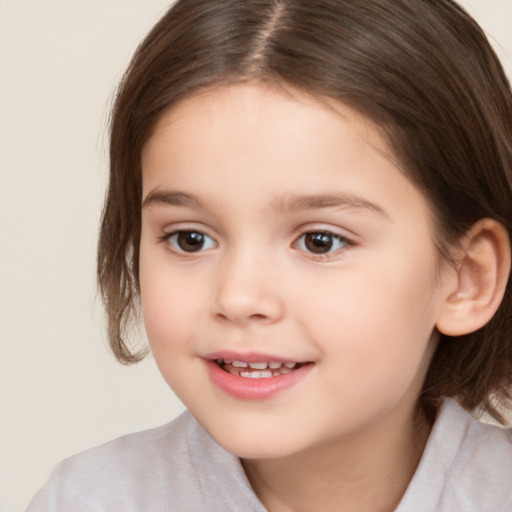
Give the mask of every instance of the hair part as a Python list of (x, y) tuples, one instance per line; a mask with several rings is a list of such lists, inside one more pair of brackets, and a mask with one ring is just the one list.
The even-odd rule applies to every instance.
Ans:
[[(451, 249), (477, 219), (488, 217), (498, 220), (512, 233), (512, 93), (501, 65), (479, 25), (453, 0), (178, 0), (155, 26), (137, 50), (119, 88), (112, 114), (110, 130), (110, 181), (101, 223), (98, 253), (98, 280), (108, 317), (108, 331), (111, 348), (121, 363), (135, 363), (145, 356), (146, 349), (135, 350), (128, 339), (138, 308), (139, 290), (138, 275), (142, 190), (141, 151), (162, 114), (181, 100), (209, 88), (249, 81), (298, 90), (314, 97), (340, 101), (358, 110), (376, 124), (409, 178), (422, 191), (430, 205), (434, 221), (435, 243), (446, 261)], [(509, 399), (512, 386), (512, 286), (509, 278), (506, 294), (496, 316), (478, 332), (455, 338), (442, 335), (432, 361), (420, 399), (421, 408), (432, 418), (443, 396), (456, 397), (468, 410), (482, 409), (498, 420), (502, 419), (495, 402)]]

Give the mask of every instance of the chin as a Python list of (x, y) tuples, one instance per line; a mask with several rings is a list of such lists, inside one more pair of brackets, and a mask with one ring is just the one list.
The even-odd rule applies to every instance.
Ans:
[(273, 459), (284, 458), (292, 455), (298, 451), (291, 447), (275, 446), (269, 445), (269, 442), (263, 443), (246, 442), (245, 444), (241, 444), (228, 442), (229, 443), (220, 443), (226, 450), (240, 458), (249, 460), (254, 459)]
[(271, 432), (257, 427), (253, 429), (249, 428), (243, 429), (223, 429), (219, 432), (214, 429), (208, 431), (214, 440), (226, 450), (242, 459), (273, 459), (287, 457), (304, 450), (306, 444), (305, 440), (298, 439), (288, 430), (280, 429), (280, 432)]

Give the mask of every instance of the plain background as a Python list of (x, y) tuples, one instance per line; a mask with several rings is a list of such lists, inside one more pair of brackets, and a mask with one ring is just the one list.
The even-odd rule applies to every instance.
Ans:
[[(0, 0), (0, 292), (0, 512), (21, 512), (57, 462), (66, 456), (119, 435), (167, 422), (184, 409), (165, 384), (151, 359), (132, 369), (118, 365), (106, 348), (102, 313), (96, 296), (94, 271), (97, 228), (106, 179), (107, 160), (105, 130), (108, 108), (115, 86), (138, 42), (169, 5), (169, 0)], [(512, 0), (464, 0), (464, 4), (488, 32), (509, 73), (512, 77)]]

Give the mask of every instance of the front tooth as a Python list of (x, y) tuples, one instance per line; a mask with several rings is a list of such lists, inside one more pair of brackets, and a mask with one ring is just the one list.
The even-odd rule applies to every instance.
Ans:
[(252, 378), (267, 378), (272, 376), (272, 375), (271, 371), (267, 370), (263, 370), (263, 371), (250, 372), (251, 375), (249, 376)]
[(296, 365), (296, 363), (292, 362), (285, 362), (284, 365), (286, 368), (290, 368), (291, 369), (295, 367)]
[(264, 371), (252, 372), (252, 378), (265, 378), (272, 377), (272, 372), (269, 370), (262, 370)]
[(241, 371), (240, 374), (241, 377), (258, 379), (259, 378), (265, 378), (272, 377), (272, 372), (269, 370), (265, 370), (261, 371)]
[(268, 365), (270, 369), (277, 369), (281, 367), (282, 363), (278, 362), (270, 362)]
[(248, 363), (246, 362), (236, 361), (234, 361), (231, 363), (233, 367), (240, 368), (246, 368), (248, 367)]
[(267, 368), (267, 364), (266, 362), (262, 362), (260, 363), (249, 363), (249, 367), (252, 369), (260, 370), (264, 370)]

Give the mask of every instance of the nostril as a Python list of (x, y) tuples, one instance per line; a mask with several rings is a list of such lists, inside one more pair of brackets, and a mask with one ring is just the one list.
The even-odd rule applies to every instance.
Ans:
[(250, 318), (254, 320), (265, 320), (267, 317), (265, 315), (261, 314), (254, 314), (250, 315)]

